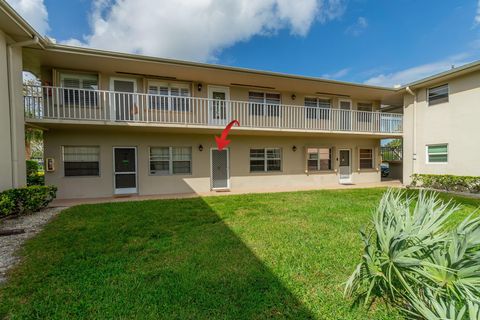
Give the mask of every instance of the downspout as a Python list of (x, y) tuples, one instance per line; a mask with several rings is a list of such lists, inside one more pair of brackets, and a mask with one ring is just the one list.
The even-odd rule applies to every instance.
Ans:
[(412, 160), (412, 174), (415, 174), (416, 172), (417, 149), (416, 136), (416, 120), (417, 100), (417, 96), (415, 92), (414, 93), (408, 85), (406, 88), (407, 92), (414, 97), (413, 112), (413, 120), (412, 141), (412, 147), (413, 151)]
[[(10, 132), (11, 136), (10, 140), (11, 148), (12, 177), (12, 187), (18, 187), (20, 182), (18, 180), (18, 160), (17, 129), (17, 125), (16, 118), (17, 112), (15, 104), (15, 95), (13, 82), (14, 80), (14, 75), (12, 70), (13, 58), (13, 48), (26, 46), (31, 45), (36, 45), (40, 43), (38, 36), (34, 36), (32, 39), (24, 41), (13, 43), (8, 45), (7, 60), (8, 88), (9, 96), (9, 100)], [(22, 140), (21, 143), (25, 143)]]

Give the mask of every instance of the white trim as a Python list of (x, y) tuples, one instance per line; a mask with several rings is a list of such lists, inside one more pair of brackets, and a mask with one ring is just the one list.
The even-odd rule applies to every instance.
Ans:
[[(425, 158), (426, 164), (439, 165), (443, 165), (448, 164), (449, 152), (449, 144), (447, 143), (439, 143), (435, 144), (426, 144), (425, 149), (425, 154), (426, 160)], [(445, 162), (430, 162), (429, 159), (429, 154), (428, 147), (433, 146), (443, 146), (444, 144), (447, 148), (447, 152), (445, 153), (437, 153), (437, 155), (446, 155), (447, 157), (447, 161)]]
[[(116, 195), (129, 194), (133, 194), (138, 193), (138, 166), (137, 147), (135, 146), (114, 146), (113, 148), (112, 146), (113, 164), (113, 186), (114, 194)], [(135, 174), (135, 184), (136, 184), (135, 188), (116, 188), (115, 181), (116, 176), (117, 174), (115, 170), (115, 149), (134, 149), (135, 151), (135, 172), (127, 172), (117, 173), (120, 174)]]
[(213, 150), (218, 150), (218, 148), (216, 148), (212, 147), (211, 149), (210, 147), (210, 182), (211, 190), (229, 190), (230, 188), (230, 165), (229, 154), (230, 156), (229, 148), (222, 149), (227, 151), (227, 187), (223, 188), (213, 188), (213, 169), (212, 160)]
[[(338, 166), (339, 183), (342, 184), (348, 183), (352, 183), (352, 176), (353, 172), (352, 161), (352, 149), (346, 148), (339, 148), (338, 151), (338, 159), (339, 157)], [(340, 156), (340, 152), (342, 151), (348, 151), (349, 153), (349, 178), (347, 179), (343, 179), (342, 181), (340, 170), (340, 162), (341, 164)]]
[[(376, 165), (375, 156), (376, 156), (374, 147), (358, 147), (358, 171), (365, 170), (370, 170), (375, 169)], [(361, 160), (362, 160), (361, 156), (361, 152), (362, 148), (364, 150), (371, 150), (372, 154), (371, 161), (371, 167), (369, 168), (361, 168)], [(365, 158), (363, 159), (368, 159), (366, 158)]]
[[(113, 94), (114, 95), (110, 94), (109, 99), (109, 107), (110, 119), (111, 121), (115, 121), (117, 120), (116, 116), (114, 92), (118, 92), (114, 90), (114, 81), (119, 81), (132, 82), (134, 86), (133, 93), (137, 93), (137, 79), (133, 78), (115, 77), (110, 77), (109, 86), (110, 86), (110, 90)], [(137, 96), (135, 94), (134, 99), (137, 99)]]
[[(338, 108), (341, 110), (352, 110), (353, 106), (353, 103), (351, 99), (345, 99), (343, 98), (338, 100)], [(341, 102), (349, 102), (350, 106), (350, 108), (348, 109), (342, 109), (341, 106)]]
[[(230, 118), (230, 88), (226, 86), (208, 85), (207, 88), (209, 102), (208, 105), (208, 120), (209, 124), (216, 125), (225, 125)], [(212, 111), (214, 99), (213, 98), (213, 92), (221, 92), (225, 93), (225, 119), (212, 119), (213, 111)]]

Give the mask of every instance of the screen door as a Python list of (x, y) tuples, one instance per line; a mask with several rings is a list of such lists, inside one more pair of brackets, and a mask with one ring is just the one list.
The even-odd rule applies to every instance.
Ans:
[(229, 189), (229, 164), (228, 153), (229, 153), (228, 149), (223, 149), (221, 152), (217, 149), (211, 149), (211, 185), (213, 190), (218, 189)]
[(126, 194), (137, 193), (137, 181), (136, 148), (134, 147), (114, 147), (114, 184), (115, 194)]
[(347, 183), (351, 183), (351, 151), (348, 149), (340, 149), (339, 152), (339, 182), (342, 184)]

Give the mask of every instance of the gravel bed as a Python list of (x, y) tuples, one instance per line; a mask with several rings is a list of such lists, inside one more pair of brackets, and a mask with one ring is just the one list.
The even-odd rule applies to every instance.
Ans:
[(4, 220), (0, 224), (0, 230), (4, 231), (14, 229), (24, 229), (26, 233), (4, 236), (0, 236), (0, 283), (6, 282), (6, 272), (18, 262), (19, 258), (16, 254), (17, 251), (26, 240), (41, 231), (44, 225), (65, 208), (63, 207), (51, 207), (35, 213), (33, 214), (21, 216)]

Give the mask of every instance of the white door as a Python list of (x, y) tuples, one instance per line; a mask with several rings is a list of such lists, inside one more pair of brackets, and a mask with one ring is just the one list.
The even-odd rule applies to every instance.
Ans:
[(212, 86), (208, 86), (209, 102), (209, 124), (214, 125), (226, 125), (230, 116), (230, 107), (228, 102), (230, 98), (229, 93), (229, 87)]
[(111, 90), (115, 92), (110, 95), (112, 101), (111, 106), (111, 112), (112, 120), (121, 121), (129, 121), (138, 120), (138, 111), (135, 94), (136, 88), (136, 82), (134, 79), (122, 78), (111, 78)]
[(349, 149), (340, 149), (339, 152), (339, 183), (342, 184), (347, 184), (352, 183), (351, 174), (352, 176), (351, 155), (351, 150)]
[(137, 193), (137, 152), (136, 147), (113, 147), (114, 167), (114, 194), (130, 194)]
[(339, 122), (340, 120), (339, 126), (340, 130), (346, 131), (350, 131), (352, 127), (352, 118), (351, 114), (352, 114), (351, 110), (352, 106), (352, 102), (349, 100), (340, 100), (339, 103), (340, 113), (340, 117)]
[(220, 151), (216, 148), (211, 150), (211, 189), (216, 190), (229, 189), (230, 185), (229, 184), (229, 149), (224, 149)]

